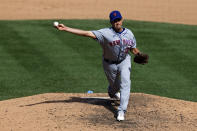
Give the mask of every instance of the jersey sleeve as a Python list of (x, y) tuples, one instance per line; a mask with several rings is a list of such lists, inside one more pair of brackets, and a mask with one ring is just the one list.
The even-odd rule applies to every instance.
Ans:
[(104, 43), (104, 37), (102, 31), (103, 30), (95, 30), (91, 32), (96, 36), (96, 37), (95, 41), (96, 39), (100, 44)]
[(130, 37), (132, 41), (132, 43), (130, 48), (136, 48), (137, 43), (136, 40), (136, 39), (134, 35), (130, 29), (129, 31)]
[(135, 36), (133, 34), (133, 38), (132, 42), (133, 40), (131, 48), (136, 48), (136, 44), (137, 45)]

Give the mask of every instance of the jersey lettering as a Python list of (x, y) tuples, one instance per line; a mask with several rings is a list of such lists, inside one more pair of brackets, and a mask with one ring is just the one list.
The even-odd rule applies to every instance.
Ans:
[(109, 43), (110, 45), (111, 46), (120, 45), (120, 40), (116, 40), (114, 41), (113, 41)]
[[(123, 45), (131, 46), (135, 45), (134, 44), (133, 40), (131, 40), (123, 39)], [(112, 46), (120, 45), (120, 40), (117, 40), (110, 42), (109, 45)]]

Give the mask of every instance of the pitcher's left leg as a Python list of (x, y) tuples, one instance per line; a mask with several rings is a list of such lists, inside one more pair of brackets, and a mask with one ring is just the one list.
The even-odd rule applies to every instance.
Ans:
[(125, 59), (123, 63), (121, 63), (120, 68), (120, 106), (118, 107), (118, 111), (121, 111), (126, 112), (129, 101), (130, 93), (131, 82), (130, 78), (131, 64), (131, 60), (130, 62), (131, 57), (129, 56), (128, 55), (126, 59)]

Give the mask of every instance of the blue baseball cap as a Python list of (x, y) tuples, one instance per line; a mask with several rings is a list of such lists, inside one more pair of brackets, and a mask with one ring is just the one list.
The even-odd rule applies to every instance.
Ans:
[(115, 20), (116, 19), (122, 19), (121, 13), (119, 11), (115, 10), (116, 11), (112, 11), (109, 16), (111, 22)]

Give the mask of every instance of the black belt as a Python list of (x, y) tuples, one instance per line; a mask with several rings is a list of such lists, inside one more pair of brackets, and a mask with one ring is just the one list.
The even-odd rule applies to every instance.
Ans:
[(112, 61), (104, 58), (104, 61), (110, 64), (120, 64), (124, 59), (120, 61)]

